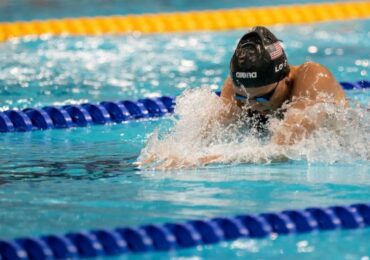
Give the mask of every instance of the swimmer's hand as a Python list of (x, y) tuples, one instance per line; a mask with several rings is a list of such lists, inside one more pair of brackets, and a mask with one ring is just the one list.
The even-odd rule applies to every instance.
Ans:
[(165, 170), (182, 169), (186, 168), (187, 169), (201, 166), (205, 166), (209, 164), (217, 162), (221, 157), (221, 155), (215, 155), (203, 156), (195, 160), (191, 160), (184, 158), (180, 158), (175, 156), (171, 156), (163, 160), (159, 159), (155, 155), (151, 155), (151, 156), (142, 161), (136, 162), (135, 165), (140, 169), (146, 169)]
[[(220, 155), (211, 155), (203, 156), (195, 160), (191, 160), (184, 158), (180, 158), (175, 156), (171, 156), (165, 159), (160, 159), (153, 155), (148, 158), (144, 160), (136, 162), (135, 164), (139, 169), (144, 170), (155, 170), (162, 171), (180, 169), (190, 169), (202, 167), (215, 163), (226, 163), (224, 158)], [(281, 154), (275, 156), (267, 161), (262, 161), (259, 163), (268, 163), (275, 162), (273, 163), (281, 162), (285, 162), (290, 159), (286, 156)], [(243, 160), (243, 159), (239, 158), (237, 163), (248, 163), (246, 164), (253, 163), (257, 163), (248, 159)]]

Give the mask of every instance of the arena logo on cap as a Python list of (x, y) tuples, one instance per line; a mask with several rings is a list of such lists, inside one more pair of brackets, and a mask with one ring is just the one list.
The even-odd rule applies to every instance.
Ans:
[(257, 72), (236, 72), (236, 77), (239, 78), (257, 78)]

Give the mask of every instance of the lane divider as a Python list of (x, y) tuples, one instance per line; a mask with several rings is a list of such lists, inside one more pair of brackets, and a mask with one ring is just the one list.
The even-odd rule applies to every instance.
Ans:
[[(48, 106), (41, 108), (28, 108), (21, 110), (8, 110), (0, 113), (0, 132), (22, 132), (35, 130), (58, 129), (77, 127), (85, 127), (91, 125), (101, 125), (106, 124), (119, 123), (131, 120), (159, 117), (173, 113), (175, 104), (175, 97), (164, 96), (157, 98), (147, 98), (134, 101), (125, 100), (116, 102), (112, 101), (104, 101), (97, 104), (86, 103), (80, 105), (52, 106)], [(353, 83), (349, 82), (341, 82), (342, 87), (347, 90), (370, 88), (370, 81), (358, 81)]]
[(118, 102), (108, 101), (104, 101), (98, 104), (85, 103), (80, 105), (52, 106), (47, 106), (40, 109), (36, 108), (28, 108), (21, 110), (8, 110), (0, 113), (0, 132), (22, 132), (35, 130), (58, 129), (76, 127), (85, 127), (91, 125), (99, 125), (115, 123), (119, 123), (130, 120), (150, 118), (163, 116), (173, 112), (175, 99), (172, 97), (165, 96), (158, 98), (147, 98), (134, 101), (127, 100)]
[(71, 232), (64, 235), (47, 235), (39, 237), (27, 237), (10, 240), (0, 240), (0, 259), (65, 259), (110, 256), (132, 253), (140, 253), (158, 251), (168, 251), (218, 243), (224, 241), (231, 241), (241, 238), (249, 238), (254, 239), (267, 238), (272, 235), (280, 235), (297, 234), (335, 230), (342, 230), (364, 228), (370, 226), (370, 204), (354, 204), (349, 206), (313, 207), (302, 210), (285, 210), (277, 213), (271, 212), (254, 215), (247, 214), (230, 217), (218, 217), (201, 220), (192, 220), (184, 222), (160, 224), (152, 224), (135, 227), (127, 227), (110, 229), (100, 229), (78, 232)]
[(179, 13), (171, 13), (138, 15), (95, 17), (73, 18), (55, 20), (39, 20), (27, 22), (20, 22), (0, 23), (0, 42), (16, 37), (21, 37), (29, 35), (40, 35), (44, 34), (59, 35), (65, 34), (74, 35), (89, 35), (118, 34), (134, 32), (149, 33), (158, 33), (181, 32), (212, 30), (225, 30), (240, 29), (260, 25), (293, 24), (312, 23), (316, 22), (370, 18), (370, 1), (347, 1), (349, 2), (307, 4), (265, 7), (233, 9), (202, 11), (195, 11)]

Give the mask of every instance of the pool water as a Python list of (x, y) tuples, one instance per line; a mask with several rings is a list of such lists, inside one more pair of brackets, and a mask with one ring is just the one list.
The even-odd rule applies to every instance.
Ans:
[[(198, 169), (165, 171), (140, 171), (132, 165), (154, 129), (170, 129), (174, 123), (172, 117), (112, 125), (70, 129), (0, 134), (0, 185), (0, 238), (10, 238), (97, 228), (110, 228), (218, 216), (227, 216), (243, 213), (255, 213), (305, 207), (368, 202), (370, 195), (370, 163), (366, 158), (350, 156), (348, 160), (339, 161), (292, 159), (286, 162), (250, 164), (216, 165)], [(33, 107), (108, 100), (136, 99), (146, 96), (179, 95), (186, 89), (207, 86), (214, 90), (218, 90), (227, 74), (229, 59), (238, 39), (244, 31), (239, 31), (153, 35), (139, 35), (84, 37), (50, 37), (15, 39), (0, 45), (0, 91), (1, 109)], [(312, 60), (326, 65), (341, 82), (369, 79), (370, 21), (355, 21), (299, 26), (271, 27), (284, 42), (291, 64), (299, 64)], [(365, 241), (370, 240), (370, 232), (365, 230), (281, 237), (261, 240), (243, 240), (170, 253), (150, 254), (154, 258), (178, 258), (199, 256), (206, 258), (223, 259), (227, 257), (254, 257), (263, 259), (267, 257), (337, 258), (356, 259), (369, 255), (370, 247)], [(354, 90), (346, 92), (353, 106), (359, 106), (362, 144), (358, 148), (369, 154), (369, 116), (370, 90)], [(347, 141), (359, 137), (349, 136)]]
[[(89, 16), (116, 15), (151, 13), (213, 9), (236, 8), (271, 5), (271, 0), (248, 1), (240, 0), (220, 0), (216, 1), (208, 0), (201, 1), (193, 0), (138, 0), (134, 1), (126, 0), (111, 0), (107, 1), (95, 0), (81, 0), (77, 1), (67, 0), (2, 0), (0, 3), (0, 13), (1, 11), (0, 21), (14, 21), (21, 20), (44, 19)], [(279, 0), (272, 3), (275, 4), (284, 5), (288, 4), (313, 3), (325, 2), (325, 0)], [(343, 2), (346, 0), (333, 0), (330, 2)]]
[[(41, 38), (29, 37), (22, 39), (15, 39), (0, 45), (0, 94), (2, 98), (1, 108), (20, 108), (53, 104), (80, 103), (86, 101), (97, 102), (103, 100), (136, 99), (146, 96), (150, 97), (164, 95), (180, 95), (185, 89), (207, 86), (215, 90), (219, 89), (228, 73), (228, 64), (237, 42), (245, 30), (220, 32), (153, 35), (138, 35), (86, 37), (55, 37), (45, 36)], [(328, 23), (305, 26), (276, 26), (273, 30), (283, 41), (288, 53), (290, 64), (295, 65), (312, 60), (320, 63), (329, 68), (339, 81), (367, 80), (369, 76), (369, 58), (366, 51), (370, 48), (369, 33), (370, 21), (363, 21)], [(352, 91), (347, 94), (357, 99), (363, 99), (362, 91)], [(351, 38), (347, 36), (351, 31)]]

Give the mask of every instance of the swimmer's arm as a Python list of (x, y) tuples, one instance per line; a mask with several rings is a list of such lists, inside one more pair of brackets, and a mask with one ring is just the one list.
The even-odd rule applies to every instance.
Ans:
[(223, 102), (225, 106), (229, 106), (228, 113), (220, 116), (225, 120), (226, 119), (231, 119), (233, 116), (233, 114), (240, 112), (240, 107), (244, 104), (238, 103), (235, 99), (235, 94), (231, 78), (232, 77), (228, 76), (225, 81), (221, 92), (220, 97)]
[(319, 113), (316, 113), (314, 118), (309, 116), (307, 113), (308, 108), (316, 104), (330, 102), (346, 106), (345, 94), (339, 84), (328, 69), (321, 65), (313, 62), (308, 62), (302, 66), (298, 72), (292, 91), (292, 102), (289, 106), (283, 120), (273, 134), (272, 140), (274, 144), (283, 145), (291, 145), (300, 141), (311, 133), (322, 124), (326, 117), (326, 113), (323, 111)]
[(228, 76), (225, 81), (221, 93), (220, 97), (221, 97), (223, 101), (227, 103), (229, 102), (233, 102), (234, 100), (234, 94), (235, 96), (234, 90), (232, 85), (232, 81), (230, 76)]
[(244, 106), (245, 104), (244, 102), (236, 100), (235, 97), (235, 92), (232, 83), (231, 77), (229, 76), (228, 76), (225, 81), (220, 96), (224, 103), (227, 104), (232, 104), (235, 108), (238, 107), (240, 108)]
[[(215, 120), (213, 122), (222, 123), (227, 123), (228, 121), (233, 119), (234, 115), (238, 113), (240, 109), (239, 108), (234, 98), (235, 93), (232, 84), (230, 76), (228, 76), (225, 81), (221, 91), (220, 98), (224, 107), (224, 109), (220, 109), (219, 111), (220, 111), (213, 120)], [(212, 122), (211, 122), (207, 122), (207, 129), (213, 127)]]
[(317, 122), (304, 113), (306, 108), (313, 104), (306, 102), (302, 101), (300, 102), (296, 102), (292, 104), (284, 115), (284, 119), (280, 122), (275, 131), (273, 131), (272, 142), (278, 145), (292, 145), (300, 141), (304, 138), (308, 136), (317, 126)]
[[(301, 140), (306, 134), (314, 129), (314, 125), (309, 119), (305, 117), (303, 113), (297, 113), (294, 111), (303, 111), (306, 106), (311, 105), (307, 102), (295, 102), (295, 104), (292, 104), (289, 109), (285, 114), (285, 118), (273, 136), (272, 141), (277, 144), (281, 145), (288, 144), (294, 144), (297, 140)], [(234, 92), (231, 81), (231, 77), (228, 77), (225, 82), (224, 86), (221, 93), (221, 97), (226, 105), (234, 102)], [(214, 156), (212, 159), (204, 158), (202, 162), (206, 164), (210, 162), (214, 162), (216, 158)]]
[(151, 157), (141, 161), (140, 160), (134, 163), (134, 165), (138, 167), (138, 169), (148, 169), (152, 168), (156, 170), (164, 170), (184, 168), (190, 168), (195, 167), (199, 165), (203, 165), (204, 166), (214, 163), (221, 162), (221, 155), (210, 155), (206, 156), (203, 156), (199, 158), (195, 161), (189, 161), (179, 158), (175, 156), (170, 156), (163, 161), (157, 164), (155, 163), (157, 159), (155, 156), (151, 156)]

